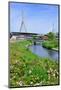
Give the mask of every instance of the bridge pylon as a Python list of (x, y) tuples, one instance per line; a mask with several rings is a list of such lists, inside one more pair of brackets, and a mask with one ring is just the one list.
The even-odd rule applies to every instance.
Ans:
[(23, 9), (21, 15), (22, 13), (22, 19), (20, 29), (20, 31), (21, 33), (23, 26), (26, 34), (27, 31), (24, 20), (24, 14)]

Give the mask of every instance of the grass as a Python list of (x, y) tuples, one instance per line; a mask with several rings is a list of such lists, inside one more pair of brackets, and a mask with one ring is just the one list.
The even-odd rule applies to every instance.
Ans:
[(49, 49), (53, 49), (53, 48), (57, 49), (58, 47), (58, 41), (56, 40), (46, 40), (48, 41), (44, 41), (42, 44), (42, 46)]
[(13, 42), (15, 43), (10, 43), (10, 81), (9, 79), (10, 83), (10, 87), (14, 87), (29, 86), (44, 85), (54, 85), (58, 84), (58, 76), (59, 78), (58, 72), (59, 74), (58, 69), (58, 63), (55, 61), (48, 58), (41, 58), (34, 54), (26, 48), (26, 46), (31, 44), (31, 42), (27, 40), (22, 40), (24, 41)]

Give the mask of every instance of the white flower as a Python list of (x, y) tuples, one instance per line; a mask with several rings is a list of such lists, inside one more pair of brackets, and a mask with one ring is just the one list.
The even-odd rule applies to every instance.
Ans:
[(29, 74), (33, 73), (31, 72), (33, 71), (29, 70)]
[(34, 82), (30, 82), (31, 86), (33, 83)]
[(22, 86), (23, 84), (22, 80), (21, 82), (20, 80), (19, 85)]
[(53, 73), (54, 78), (55, 77), (55, 73)]

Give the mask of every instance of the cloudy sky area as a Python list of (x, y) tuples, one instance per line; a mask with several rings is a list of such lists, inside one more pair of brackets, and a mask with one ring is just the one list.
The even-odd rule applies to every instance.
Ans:
[[(54, 5), (49, 5), (37, 4), (33, 4), (19, 3), (10, 3), (10, 32), (19, 32), (20, 30), (22, 19), (22, 12), (23, 10), (24, 21), (26, 28), (27, 32), (36, 33), (44, 34), (50, 32), (50, 31), (57, 32), (58, 30), (58, 6)], [(25, 29), (23, 25), (21, 32), (25, 32)]]

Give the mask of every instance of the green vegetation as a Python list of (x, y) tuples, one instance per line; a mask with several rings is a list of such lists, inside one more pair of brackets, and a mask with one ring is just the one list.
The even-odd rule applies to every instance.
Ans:
[(26, 46), (30, 45), (32, 43), (28, 40), (22, 40), (24, 41), (19, 41), (11, 43), (10, 44), (10, 81), (9, 79), (10, 83), (10, 87), (14, 87), (29, 86), (44, 85), (53, 85), (58, 84), (58, 75), (59, 77), (58, 72), (58, 63), (56, 61), (52, 60), (51, 60), (48, 58), (41, 58), (34, 54), (30, 51), (29, 50)]
[(37, 35), (33, 35), (32, 37), (34, 41), (37, 37)]
[(54, 33), (52, 32), (50, 32), (46, 35), (48, 35), (48, 39), (51, 40), (55, 40), (55, 38), (56, 38)]
[(57, 49), (58, 49), (58, 41), (55, 36), (54, 33), (50, 32), (48, 34), (48, 40), (44, 41), (42, 44), (42, 46), (47, 48), (50, 49), (54, 49), (52, 48)]
[(46, 42), (45, 40), (42, 44), (42, 46), (47, 48), (50, 49), (54, 48), (58, 48), (58, 42), (55, 40), (51, 40), (49, 41), (48, 39)]

